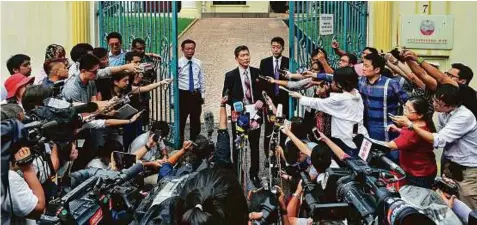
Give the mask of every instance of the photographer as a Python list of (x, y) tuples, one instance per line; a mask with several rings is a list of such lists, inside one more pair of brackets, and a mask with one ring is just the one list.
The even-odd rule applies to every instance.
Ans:
[(43, 69), (47, 75), (47, 76), (40, 84), (44, 86), (45, 87), (50, 87), (54, 86), (55, 82), (62, 80), (64, 80), (68, 78), (68, 69), (64, 59), (52, 59), (54, 60), (49, 60), (44, 62), (43, 67)]
[(161, 156), (157, 159), (163, 159), (163, 160), (167, 159), (168, 155), (167, 148), (163, 141), (169, 134), (169, 126), (167, 122), (163, 121), (156, 121), (153, 122), (150, 130), (140, 135), (133, 141), (129, 147), (129, 153), (133, 153), (136, 150), (143, 146), (145, 146), (150, 137), (154, 136), (154, 139), (157, 139), (157, 146), (151, 147), (148, 151), (141, 159), (149, 161), (155, 159), (159, 150)]
[[(158, 160), (150, 162), (145, 162), (143, 166), (150, 167), (159, 172), (159, 180), (166, 176), (180, 176), (178, 175), (193, 172), (204, 160), (209, 158), (210, 154), (213, 153), (212, 159), (210, 161), (214, 163), (214, 167), (220, 168), (231, 169), (232, 165), (230, 158), (231, 151), (230, 150), (230, 136), (227, 127), (227, 117), (225, 104), (227, 103), (229, 97), (225, 96), (221, 101), (219, 125), (216, 146), (214, 146), (212, 142), (202, 135), (199, 135), (195, 142), (188, 141), (184, 142), (182, 149), (178, 151), (165, 162), (161, 160)], [(191, 162), (192, 166), (181, 168), (174, 168), (174, 166), (185, 153), (191, 151), (192, 158)]]
[[(34, 224), (34, 220), (39, 219), (44, 210), (46, 205), (45, 200), (45, 195), (42, 187), (36, 175), (36, 173), (31, 163), (25, 164), (19, 164), (20, 161), (28, 157), (31, 153), (29, 147), (21, 147), (14, 155), (14, 159), (10, 165), (10, 169), (8, 172), (8, 181), (6, 197), (2, 201), (2, 224)], [(18, 168), (23, 174), (23, 179), (19, 174), (14, 171)]]
[(336, 142), (350, 155), (357, 155), (356, 145), (352, 142), (352, 135), (354, 131), (362, 134), (367, 135), (367, 131), (363, 124), (363, 117), (364, 105), (360, 94), (356, 89), (358, 82), (358, 77), (353, 68), (347, 67), (336, 70), (331, 87), (334, 93), (331, 93), (330, 97), (323, 99), (306, 97), (296, 92), (292, 92), (290, 95), (295, 98), (299, 99), (301, 105), (308, 106), (328, 114), (331, 115), (331, 136), (336, 139)]
[(17, 103), (23, 108), (21, 101), (23, 96), (25, 92), (26, 87), (32, 84), (34, 80), (34, 77), (28, 77), (20, 73), (17, 73), (12, 75), (5, 80), (5, 88), (7, 92), (7, 96), (6, 100), (2, 101), (1, 104), (10, 103)]
[[(254, 191), (249, 192), (249, 220), (251, 220), (252, 224), (275, 224), (279, 221), (281, 221), (283, 225), (290, 225), (287, 213), (287, 209), (285, 201), (285, 195), (280, 187), (275, 186), (276, 190), (276, 194), (269, 190), (261, 189)], [(279, 214), (282, 218), (277, 218)]]

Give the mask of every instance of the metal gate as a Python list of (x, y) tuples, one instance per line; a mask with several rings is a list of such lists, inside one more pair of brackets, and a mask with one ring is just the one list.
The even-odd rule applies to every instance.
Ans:
[[(340, 43), (340, 48), (359, 57), (362, 50), (366, 45), (367, 31), (367, 2), (363, 1), (344, 1), (340, 2), (334, 1), (289, 1), (289, 22), (290, 63), (289, 67), (291, 71), (295, 72), (300, 68), (308, 68), (311, 64), (311, 52), (318, 47), (324, 48), (327, 54), (330, 64), (333, 68), (337, 67), (340, 57), (333, 53), (331, 46), (332, 41), (335, 40)], [(333, 14), (333, 33), (328, 35), (320, 35), (320, 19), (322, 14)], [(302, 115), (302, 109), (298, 111), (298, 115)], [(296, 115), (291, 110), (289, 115)]]
[(171, 106), (174, 102), (177, 106), (179, 101), (178, 97), (177, 68), (177, 56), (177, 1), (102, 1), (98, 3), (98, 10), (100, 46), (108, 48), (106, 37), (108, 33), (115, 31), (120, 33), (123, 38), (123, 50), (128, 51), (131, 46), (132, 40), (136, 38), (141, 38), (145, 40), (146, 44), (146, 52), (151, 53), (156, 53), (162, 57), (162, 62), (158, 71), (157, 79), (174, 78), (173, 88), (157, 89), (150, 93), (151, 99), (149, 116), (152, 121), (166, 121), (170, 124), (171, 130), (167, 142), (177, 148), (179, 145), (179, 110)]

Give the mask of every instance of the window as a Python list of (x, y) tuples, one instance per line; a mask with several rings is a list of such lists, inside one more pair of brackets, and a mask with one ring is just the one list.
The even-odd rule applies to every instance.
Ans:
[(246, 5), (246, 1), (213, 1), (213, 5)]

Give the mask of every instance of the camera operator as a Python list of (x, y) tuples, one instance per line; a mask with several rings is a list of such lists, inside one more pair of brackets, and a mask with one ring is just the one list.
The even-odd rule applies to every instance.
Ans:
[(291, 92), (291, 96), (300, 100), (300, 105), (309, 106), (313, 108), (326, 113), (332, 116), (331, 123), (331, 135), (339, 146), (344, 149), (350, 155), (357, 155), (358, 152), (355, 144), (353, 143), (352, 138), (353, 133), (360, 133), (367, 136), (367, 131), (363, 124), (364, 110), (364, 105), (360, 93), (356, 90), (358, 82), (358, 77), (355, 71), (350, 66), (336, 70), (333, 77), (333, 81), (331, 86), (334, 93), (331, 93), (330, 97), (324, 99), (305, 97), (297, 92)]
[[(283, 223), (280, 224), (286, 225), (290, 224), (289, 222), (286, 203), (285, 202), (285, 195), (282, 190), (279, 186), (275, 186), (277, 194), (275, 194), (270, 190), (260, 189), (253, 191), (249, 192), (249, 220), (250, 220), (249, 224), (276, 224), (279, 220)], [(282, 218), (278, 219), (279, 214)]]
[(5, 80), (5, 88), (7, 92), (7, 96), (6, 99), (1, 102), (1, 104), (10, 103), (17, 103), (23, 108), (21, 101), (25, 91), (26, 87), (32, 84), (34, 80), (34, 77), (28, 77), (20, 73), (17, 73), (12, 75)]
[[(129, 153), (133, 153), (133, 152), (141, 147), (146, 145), (150, 137), (154, 136), (154, 139), (157, 139), (157, 146), (151, 147), (145, 155), (140, 159), (150, 161), (156, 159), (161, 159), (166, 160), (168, 156), (167, 148), (163, 141), (169, 134), (170, 129), (168, 123), (164, 121), (156, 121), (153, 122), (150, 130), (140, 135), (133, 141), (129, 147)], [(155, 158), (159, 150), (160, 156), (161, 157)]]
[[(460, 200), (454, 195), (451, 195), (439, 189), (435, 191), (439, 194), (442, 199), (453, 211), (461, 220), (465, 224), (469, 224), (469, 220), (470, 214), (473, 211), (470, 207)], [(453, 180), (449, 179), (444, 176), (445, 177), (442, 177), (445, 181), (453, 184), (457, 184)]]
[(52, 60), (47, 60), (43, 65), (43, 69), (47, 75), (47, 77), (40, 84), (44, 86), (45, 87), (50, 87), (54, 86), (55, 82), (62, 80), (64, 80), (68, 78), (68, 69), (64, 59), (54, 59)]
[[(46, 204), (44, 191), (41, 184), (36, 175), (34, 168), (31, 163), (23, 164), (18, 163), (31, 155), (30, 149), (27, 147), (21, 147), (14, 155), (14, 160), (12, 160), (8, 174), (8, 179), (7, 192), (5, 197), (2, 201), (2, 224), (37, 224), (34, 220), (38, 219), (44, 211)], [(15, 170), (19, 169), (23, 174), (23, 179)]]

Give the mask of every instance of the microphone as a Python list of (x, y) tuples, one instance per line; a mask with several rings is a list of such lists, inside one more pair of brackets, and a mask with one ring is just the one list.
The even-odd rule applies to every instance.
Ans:
[(208, 111), (204, 113), (204, 119), (205, 129), (209, 138), (209, 140), (211, 136), (214, 131), (214, 117), (212, 112)]
[(243, 102), (239, 101), (233, 103), (234, 111), (238, 112), (242, 112), (244, 111), (244, 107)]
[(395, 171), (401, 175), (404, 176), (406, 176), (406, 174), (404, 170), (398, 165), (391, 160), (387, 157), (383, 155), (379, 157), (379, 159), (390, 167), (391, 170)]
[(277, 108), (276, 117), (279, 118), (283, 118), (283, 106), (282, 104), (278, 104)]

